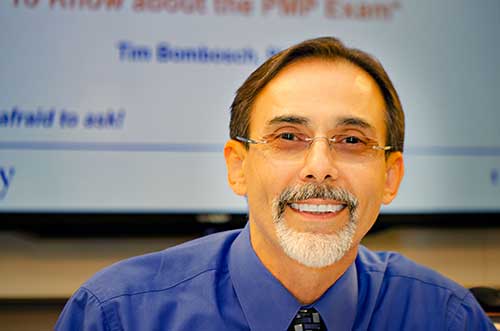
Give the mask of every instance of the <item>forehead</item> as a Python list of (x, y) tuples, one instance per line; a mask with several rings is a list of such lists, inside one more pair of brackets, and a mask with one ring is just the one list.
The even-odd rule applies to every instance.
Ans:
[(361, 120), (369, 124), (380, 137), (385, 136), (385, 105), (383, 97), (378, 86), (372, 77), (361, 68), (344, 60), (305, 59), (293, 63), (284, 68), (278, 75), (269, 82), (256, 98), (251, 114), (250, 125), (251, 134), (258, 134), (273, 122), (274, 118), (293, 116), (305, 118), (310, 126), (318, 130), (331, 130), (339, 121), (352, 118)]

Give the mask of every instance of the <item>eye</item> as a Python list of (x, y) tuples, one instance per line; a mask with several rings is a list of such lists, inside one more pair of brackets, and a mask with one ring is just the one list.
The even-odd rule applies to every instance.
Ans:
[(284, 133), (279, 133), (276, 138), (289, 141), (295, 141), (300, 140), (300, 139), (297, 134), (289, 132), (282, 132)]
[(355, 136), (345, 136), (344, 138), (343, 136), (342, 142), (346, 143), (347, 144), (365, 144), (365, 141), (359, 137)]

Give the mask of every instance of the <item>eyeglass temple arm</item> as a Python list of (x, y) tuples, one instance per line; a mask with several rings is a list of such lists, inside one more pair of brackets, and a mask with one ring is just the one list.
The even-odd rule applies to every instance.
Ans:
[(236, 136), (235, 139), (241, 142), (255, 144), (260, 144), (265, 143), (268, 141), (262, 140), (254, 140), (252, 139), (239, 136)]
[(375, 145), (377, 146), (372, 146), (372, 148), (377, 150), (386, 151), (390, 150), (394, 147), (390, 146), (381, 146)]

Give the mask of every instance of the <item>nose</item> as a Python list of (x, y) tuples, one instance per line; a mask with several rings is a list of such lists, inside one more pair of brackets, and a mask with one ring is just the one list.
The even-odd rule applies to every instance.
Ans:
[[(300, 172), (300, 179), (306, 182), (316, 182), (321, 183), (328, 180), (336, 180), (338, 177), (338, 170), (336, 165), (336, 161), (332, 152), (329, 141), (326, 137), (316, 137), (311, 143), (305, 157), (303, 166)], [(324, 139), (317, 139), (319, 138), (326, 138)]]

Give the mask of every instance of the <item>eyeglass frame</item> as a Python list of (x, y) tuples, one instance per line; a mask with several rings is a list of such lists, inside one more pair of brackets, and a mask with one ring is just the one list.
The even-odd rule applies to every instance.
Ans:
[[(339, 142), (335, 139), (337, 136), (330, 138), (326, 136), (317, 136), (315, 137), (307, 137), (302, 140), (309, 143), (306, 150), (308, 150), (314, 141), (318, 139), (326, 139), (329, 145), (329, 148), (335, 150), (334, 144)], [(240, 142), (251, 144), (262, 145), (270, 143), (270, 141), (266, 139), (258, 140), (254, 139), (237, 136), (234, 139)], [(369, 146), (370, 148), (374, 150), (388, 152), (395, 147), (389, 145), (385, 146), (378, 145), (378, 142), (374, 142), (374, 144)]]

